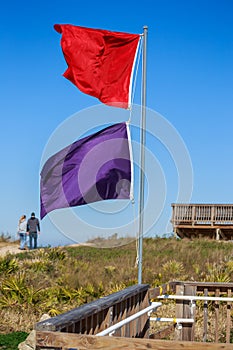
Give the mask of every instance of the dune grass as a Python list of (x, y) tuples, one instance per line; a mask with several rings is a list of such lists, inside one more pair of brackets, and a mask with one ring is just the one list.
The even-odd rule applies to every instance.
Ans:
[[(121, 245), (114, 248), (99, 248), (87, 246), (54, 248), (45, 248), (7, 256), (0, 258), (0, 314), (1, 320), (0, 333), (21, 332), (30, 332), (43, 314), (53, 316), (103, 296), (137, 283), (136, 244), (133, 240), (123, 242), (121, 238)], [(148, 283), (154, 287), (173, 280), (194, 281), (228, 282), (233, 280), (233, 242), (218, 242), (207, 240), (178, 240), (174, 238), (145, 238), (143, 244), (143, 283)]]

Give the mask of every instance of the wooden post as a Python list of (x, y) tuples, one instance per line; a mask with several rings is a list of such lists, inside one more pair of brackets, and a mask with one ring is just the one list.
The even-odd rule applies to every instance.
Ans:
[[(208, 302), (206, 301), (204, 301), (203, 318), (203, 342), (206, 342), (207, 340), (208, 323)], [(208, 289), (206, 288), (204, 288), (204, 296), (208, 296)]]
[[(231, 302), (227, 302), (227, 314), (226, 331), (226, 343), (230, 343), (230, 338), (231, 322)], [(231, 297), (231, 289), (229, 288), (227, 293), (228, 297)]]
[(195, 224), (195, 206), (193, 206), (192, 209), (192, 226), (196, 225)]
[(212, 206), (211, 209), (211, 226), (213, 226), (215, 222), (214, 217), (215, 219), (215, 206)]
[[(184, 323), (183, 325), (182, 336), (182, 340), (189, 341), (194, 341), (194, 334), (195, 324), (193, 323)], [(195, 318), (195, 303), (188, 300), (185, 300), (183, 306), (183, 318)], [(196, 286), (186, 285), (184, 287), (184, 295), (196, 295)]]
[(220, 238), (219, 232), (220, 230), (218, 227), (216, 230), (216, 240), (218, 241)]
[[(217, 300), (215, 303), (215, 342), (218, 343), (219, 335), (219, 303)], [(215, 292), (215, 296), (218, 297), (219, 297), (220, 293), (220, 291), (218, 287)]]
[[(183, 300), (176, 300), (176, 310), (175, 314), (176, 318), (183, 318)], [(182, 340), (182, 325), (180, 324), (176, 324), (175, 331), (175, 337), (174, 335), (175, 340), (179, 341)], [(176, 295), (184, 295), (184, 283), (181, 283), (176, 285)]]

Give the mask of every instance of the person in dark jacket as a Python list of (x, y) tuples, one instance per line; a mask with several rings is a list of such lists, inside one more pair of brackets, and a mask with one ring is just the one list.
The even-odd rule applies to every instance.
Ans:
[[(32, 211), (30, 219), (28, 219), (27, 224), (27, 233), (29, 236), (29, 249), (36, 249), (37, 247), (37, 242), (38, 234), (40, 234), (40, 224), (38, 218), (35, 217), (35, 213), (33, 212)], [(32, 248), (32, 245), (32, 241), (34, 241), (34, 244)]]

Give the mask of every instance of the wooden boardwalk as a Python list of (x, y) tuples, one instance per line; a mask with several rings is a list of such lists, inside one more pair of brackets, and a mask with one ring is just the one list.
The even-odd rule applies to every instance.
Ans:
[[(233, 344), (230, 345), (232, 324), (231, 311), (233, 288), (233, 283), (215, 283), (174, 281), (159, 287), (151, 288), (145, 284), (135, 285), (67, 312), (35, 324), (37, 350), (49, 349), (54, 350), (95, 350), (99, 349), (114, 350), (124, 349), (185, 350), (233, 350)], [(171, 321), (172, 325), (164, 329), (164, 337), (172, 332), (176, 335), (174, 340), (163, 340), (156, 338), (157, 333), (151, 333), (150, 322), (150, 313), (141, 313), (152, 306), (151, 300), (162, 298), (164, 294), (173, 296), (181, 296), (180, 300), (176, 300), (176, 323)], [(195, 341), (195, 323), (185, 323), (190, 316), (195, 320), (195, 306), (192, 301), (201, 295), (205, 296), (203, 300), (213, 297), (223, 298), (221, 302), (215, 300), (215, 304), (211, 304), (211, 315), (215, 311), (214, 343), (209, 343), (208, 330), (210, 320), (208, 316), (208, 308), (203, 303), (203, 342)], [(113, 334), (100, 335), (112, 326), (117, 325), (137, 314), (141, 315), (127, 323), (122, 324)], [(222, 340), (222, 329), (220, 329), (220, 316), (224, 309), (225, 314), (223, 322), (225, 326), (226, 336)], [(183, 326), (176, 327), (179, 317), (185, 318)], [(229, 297), (224, 302), (225, 296)]]
[(217, 239), (229, 240), (233, 240), (233, 204), (172, 204), (172, 217), (171, 222), (173, 226), (173, 232), (181, 238), (196, 238), (205, 237)]

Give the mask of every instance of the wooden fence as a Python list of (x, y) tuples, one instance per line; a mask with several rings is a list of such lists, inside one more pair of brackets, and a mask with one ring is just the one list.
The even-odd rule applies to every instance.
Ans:
[(172, 216), (172, 223), (175, 225), (188, 224), (193, 225), (212, 225), (210, 226), (219, 225), (233, 225), (233, 204), (172, 204), (173, 211)]
[[(162, 287), (150, 289), (149, 293), (150, 299), (162, 300), (161, 298), (162, 294), (166, 300), (170, 295), (171, 300), (176, 300), (174, 319), (179, 318), (194, 318), (195, 322), (198, 318), (198, 329), (196, 322), (192, 323), (184, 323), (177, 329), (175, 323), (173, 326), (174, 333), (177, 340), (186, 340), (191, 341), (198, 340), (204, 342), (211, 341), (216, 343), (220, 342), (229, 343), (233, 340), (233, 332), (231, 335), (232, 321), (233, 283), (190, 282), (181, 282), (172, 282)], [(163, 330), (162, 334), (168, 335), (171, 331), (171, 327)], [(172, 298), (174, 294), (181, 297), (181, 299)], [(183, 297), (191, 296), (187, 299), (182, 299)], [(219, 298), (221, 300), (215, 300)]]
[[(171, 321), (171, 326), (166, 328), (164, 334), (170, 334), (172, 329), (175, 335), (173, 340), (160, 340), (151, 332), (150, 325), (150, 315), (147, 313), (121, 327), (111, 336), (96, 336), (103, 330), (125, 319), (129, 318), (134, 314), (149, 307), (152, 299), (161, 301), (163, 296), (205, 296), (207, 299), (210, 295), (215, 296), (226, 296), (231, 297), (233, 290), (233, 283), (172, 282), (161, 287), (153, 288), (149, 288), (149, 285), (142, 284), (133, 286), (79, 307), (68, 312), (38, 323), (35, 325), (36, 335), (36, 350), (46, 349), (59, 350), (74, 350), (89, 349), (93, 350), (102, 349), (114, 350), (125, 349), (134, 349), (179, 350), (183, 349), (192, 350), (218, 350), (233, 350), (233, 345), (229, 343), (231, 335), (231, 301), (226, 303), (226, 315), (225, 319), (226, 327), (226, 336), (224, 341), (220, 335), (220, 313), (223, 302), (216, 301), (211, 304), (211, 310), (215, 312), (215, 323), (214, 327), (215, 336), (214, 343), (208, 343), (208, 326), (210, 319), (208, 319), (208, 305), (203, 300), (203, 324), (202, 329), (203, 337), (202, 342), (196, 342), (195, 328), (195, 323), (183, 323), (181, 327), (175, 327), (175, 323)], [(174, 318), (195, 318), (195, 308), (190, 304), (190, 300), (181, 300), (176, 300), (175, 314)]]
[[(95, 335), (100, 332), (126, 318), (149, 306), (150, 302), (148, 294), (149, 285), (143, 284), (135, 285), (128, 288), (84, 305), (65, 313), (36, 324), (35, 328), (37, 335), (37, 349), (43, 349), (46, 345), (48, 348), (48, 343), (53, 342), (53, 337), (57, 337), (56, 332), (60, 332), (90, 335)], [(146, 314), (137, 319), (115, 331), (114, 336), (136, 338), (149, 338), (149, 319)], [(43, 332), (48, 332), (46, 331), (54, 332), (50, 337), (44, 336)]]

